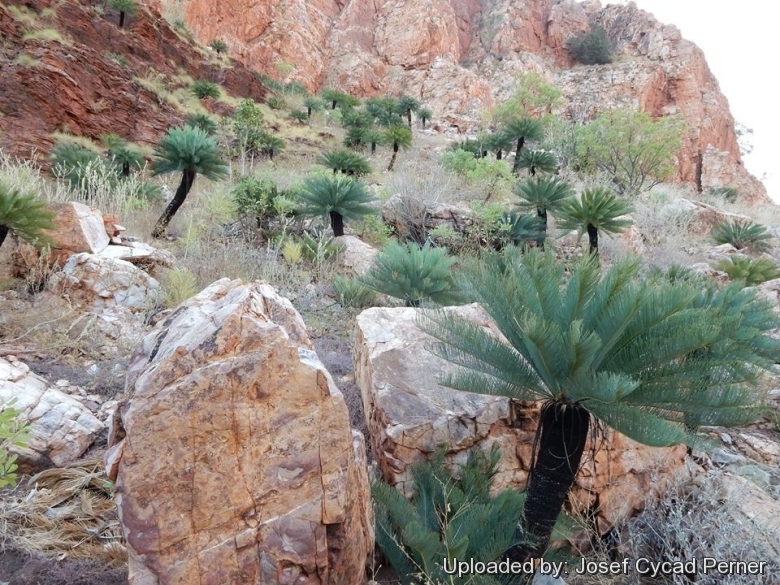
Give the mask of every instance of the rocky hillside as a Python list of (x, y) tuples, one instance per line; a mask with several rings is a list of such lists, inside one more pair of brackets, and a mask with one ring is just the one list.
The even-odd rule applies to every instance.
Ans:
[[(33, 152), (46, 153), (55, 142), (52, 133), (59, 132), (95, 139), (102, 133), (115, 133), (132, 142), (154, 144), (169, 126), (179, 124), (186, 115), (168, 92), (176, 78), (217, 82), (234, 95), (262, 100), (264, 92), (255, 75), (241, 63), (220, 57), (213, 51), (205, 50), (173, 28), (153, 9), (141, 8), (136, 15), (127, 15), (123, 28), (119, 26), (119, 13), (89, 1), (11, 0), (0, 4), (0, 145), (6, 154), (27, 157)], [(215, 101), (207, 104), (207, 108), (224, 111), (225, 105)]]
[[(567, 102), (558, 114), (578, 122), (591, 119), (597, 111), (620, 105), (641, 108), (655, 116), (681, 114), (689, 128), (679, 160), (679, 180), (701, 191), (727, 186), (735, 187), (746, 201), (767, 200), (764, 186), (744, 169), (737, 144), (733, 116), (700, 48), (682, 38), (678, 28), (663, 24), (634, 4), (602, 6), (597, 0), (579, 3), (569, 0), (384, 0), (304, 0), (263, 2), (188, 0), (185, 20), (204, 44), (220, 38), (228, 44), (231, 54), (253, 69), (278, 77), (288, 63), (296, 66), (287, 79), (301, 81), (312, 91), (331, 84), (360, 96), (407, 93), (433, 108), (439, 128), (464, 132), (476, 128), (481, 111), (510, 96), (517, 72), (534, 71), (542, 73), (563, 90)], [(615, 45), (617, 57), (611, 65), (591, 66), (576, 65), (566, 48), (567, 40), (589, 29), (591, 22), (603, 25)]]

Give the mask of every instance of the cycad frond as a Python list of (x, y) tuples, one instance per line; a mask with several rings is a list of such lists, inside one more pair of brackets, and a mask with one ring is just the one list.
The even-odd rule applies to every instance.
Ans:
[(48, 240), (42, 230), (54, 228), (53, 220), (55, 216), (54, 212), (47, 210), (44, 202), (36, 197), (33, 193), (25, 193), (17, 188), (12, 188), (0, 182), (0, 244), (1, 246), (9, 230), (14, 232), (23, 240), (37, 245), (47, 243)]
[(328, 176), (316, 175), (306, 179), (301, 189), (297, 194), (304, 204), (303, 214), (308, 215), (326, 215), (334, 210), (346, 218), (356, 219), (374, 212), (374, 208), (370, 205), (373, 199), (363, 183), (344, 176)]
[(730, 244), (738, 249), (747, 248), (757, 252), (768, 252), (771, 248), (769, 241), (771, 237), (765, 226), (749, 221), (732, 220), (718, 223), (712, 230), (712, 235), (716, 242), (720, 244)]
[(726, 273), (732, 281), (738, 281), (742, 282), (747, 286), (751, 286), (765, 282), (776, 278), (780, 278), (780, 267), (775, 263), (767, 258), (752, 259), (748, 257), (734, 255), (720, 261), (715, 267), (718, 270)]
[(587, 226), (592, 225), (600, 232), (610, 234), (618, 234), (633, 223), (630, 219), (620, 218), (633, 210), (627, 200), (619, 198), (610, 190), (599, 187), (600, 188), (584, 189), (579, 200), (575, 199), (568, 201), (561, 211), (561, 220), (557, 226), (563, 230), (576, 230), (587, 231)]
[(561, 208), (562, 205), (572, 197), (574, 193), (568, 183), (560, 180), (553, 176), (528, 179), (519, 183), (515, 188), (515, 192), (519, 198), (521, 207), (534, 207), (548, 211), (554, 212)]
[[(318, 163), (334, 171), (340, 171), (345, 174), (352, 176), (360, 176), (372, 173), (371, 165), (364, 157), (354, 152), (343, 150), (338, 150), (322, 154)], [(361, 137), (363, 132), (361, 129), (360, 133)]]
[(158, 175), (173, 172), (191, 171), (203, 175), (212, 180), (216, 180), (225, 177), (228, 171), (227, 166), (219, 157), (216, 145), (212, 137), (208, 136), (203, 130), (190, 126), (178, 128), (171, 128), (165, 136), (159, 142), (154, 151), (155, 160), (152, 164), (153, 175)]
[(551, 173), (556, 171), (558, 167), (558, 162), (555, 156), (550, 152), (543, 150), (525, 150), (521, 153), (519, 161), (516, 166), (520, 169), (528, 169), (529, 176), (536, 176), (537, 172), (546, 173)]

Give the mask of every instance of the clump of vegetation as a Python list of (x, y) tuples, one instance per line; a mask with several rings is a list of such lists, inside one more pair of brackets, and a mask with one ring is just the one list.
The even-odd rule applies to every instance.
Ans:
[(168, 270), (164, 273), (161, 284), (165, 293), (165, 303), (167, 307), (175, 307), (196, 295), (199, 291), (196, 277), (190, 270), (185, 267), (179, 267)]
[(272, 219), (278, 216), (290, 213), (294, 205), (292, 194), (278, 189), (276, 182), (269, 178), (255, 175), (240, 178), (230, 192), (236, 210), (236, 214), (240, 219), (252, 218), (257, 228), (267, 230)]
[(746, 286), (753, 286), (771, 280), (780, 278), (780, 267), (774, 262), (766, 258), (752, 259), (748, 257), (734, 255), (722, 260), (714, 267), (718, 270), (726, 273), (732, 281), (740, 282)]
[(589, 252), (598, 256), (598, 242), (599, 232), (609, 234), (618, 234), (627, 228), (633, 223), (630, 219), (622, 217), (633, 210), (627, 200), (619, 198), (611, 191), (602, 187), (583, 190), (580, 199), (571, 198), (564, 203), (560, 209), (561, 220), (558, 227), (562, 230), (578, 230), (582, 233), (587, 233), (589, 240)]
[(557, 213), (572, 198), (574, 193), (569, 184), (553, 176), (530, 178), (517, 184), (515, 191), (520, 200), (520, 207), (531, 207), (536, 209), (539, 220), (539, 245), (543, 244), (547, 232), (548, 212)]
[(214, 83), (204, 80), (198, 80), (193, 83), (190, 88), (193, 94), (200, 99), (209, 98), (217, 99), (221, 96), (219, 86)]
[(372, 173), (370, 163), (362, 156), (352, 151), (344, 150), (338, 150), (324, 153), (319, 159), (318, 163), (332, 170), (334, 174), (340, 171), (341, 173), (349, 176), (358, 177)]
[(339, 275), (333, 279), (333, 287), (336, 294), (336, 298), (338, 302), (342, 307), (349, 308), (361, 309), (374, 306), (377, 299), (377, 295), (375, 291), (365, 286), (358, 280)]
[(393, 242), (384, 247), (376, 256), (372, 265), (360, 280), (365, 286), (380, 293), (403, 300), (407, 307), (419, 307), (423, 301), (429, 300), (439, 304), (449, 304), (456, 303), (461, 299), (453, 279), (452, 266), (456, 259), (447, 255), (446, 248), (436, 248), (427, 243), (421, 247), (412, 242), (401, 244)]
[(409, 128), (402, 126), (390, 126), (384, 133), (384, 141), (387, 143), (392, 145), (393, 153), (387, 169), (388, 171), (392, 171), (394, 166), (399, 148), (405, 150), (409, 149), (411, 146), (413, 137), (412, 132)]
[(605, 29), (600, 24), (592, 24), (588, 32), (576, 36), (567, 43), (567, 47), (574, 58), (585, 65), (606, 64), (613, 62), (613, 45), (609, 38)]
[(20, 421), (20, 412), (13, 407), (14, 400), (0, 404), (0, 488), (16, 485), (17, 455), (10, 452), (10, 448), (14, 446), (21, 447), (25, 446), (29, 438), (27, 424)]
[(227, 44), (221, 39), (214, 39), (209, 45), (213, 50), (217, 52), (217, 54), (225, 53), (228, 48)]
[(765, 226), (749, 221), (731, 220), (733, 221), (723, 221), (717, 224), (713, 229), (711, 234), (715, 241), (720, 244), (730, 244), (738, 249), (747, 249), (757, 252), (767, 252), (772, 248), (768, 241), (772, 238)]
[(301, 211), (302, 215), (315, 216), (328, 216), (334, 237), (344, 236), (344, 218), (357, 219), (375, 212), (372, 206), (373, 198), (363, 183), (341, 175), (331, 176), (313, 175), (306, 180), (297, 194), (304, 206)]

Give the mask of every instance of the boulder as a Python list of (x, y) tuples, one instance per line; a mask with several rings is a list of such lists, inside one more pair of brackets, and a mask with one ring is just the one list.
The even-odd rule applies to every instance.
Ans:
[[(470, 450), (477, 448), (487, 450), (497, 443), (501, 450), (501, 459), (493, 490), (524, 487), (530, 469), (532, 448), (539, 412), (539, 403), (517, 403), (506, 398), (455, 391), (439, 384), (439, 377), (453, 371), (454, 366), (433, 355), (425, 347), (434, 340), (415, 325), (416, 310), (404, 308), (371, 308), (358, 315), (355, 338), (355, 377), (362, 394), (369, 432), (369, 442), (384, 479), (409, 494), (410, 465), (428, 458), (442, 445), (446, 446), (446, 461), (452, 465), (464, 462)], [(686, 446), (660, 449), (643, 446), (617, 433), (610, 433), (605, 439), (590, 443), (586, 449), (595, 450), (594, 457), (586, 457), (570, 496), (571, 507), (595, 511), (602, 532), (642, 508), (647, 497), (664, 489), (667, 481), (683, 470)], [(450, 309), (500, 336), (493, 323), (477, 304)]]
[(45, 231), (46, 235), (52, 240), (52, 247), (76, 253), (83, 252), (93, 254), (99, 253), (109, 245), (109, 239), (101, 212), (96, 209), (77, 202), (70, 202), (52, 205), (51, 209), (57, 214), (53, 221), (57, 229)]
[(362, 584), (366, 563), (373, 548), (373, 521), (363, 435), (351, 431), (345, 399), (317, 357), (298, 311), (269, 285), (221, 279), (182, 305), (144, 339), (127, 370), (126, 398), (112, 424), (106, 463), (111, 477), (116, 479), (115, 497), (129, 552), (129, 581), (131, 585), (183, 584), (218, 585), (253, 583), (273, 584), (352, 585)]
[(102, 258), (120, 259), (131, 263), (147, 272), (154, 277), (158, 276), (159, 268), (174, 268), (177, 263), (175, 256), (169, 251), (156, 248), (146, 243), (133, 241), (124, 241), (119, 245), (108, 245), (98, 256)]
[(72, 301), (89, 310), (98, 313), (118, 307), (126, 308), (133, 312), (146, 311), (158, 304), (162, 293), (160, 284), (145, 271), (122, 259), (108, 258), (93, 254), (80, 253), (70, 257), (60, 272), (53, 274), (46, 285), (55, 293), (68, 295)]
[(103, 423), (80, 401), (58, 389), (43, 378), (30, 371), (29, 366), (9, 355), (8, 359), (0, 358), (0, 409), (14, 399), (13, 407), (21, 412), (20, 419), (29, 423), (29, 440), (26, 447), (12, 447), (11, 451), (18, 454), (19, 470), (26, 472), (53, 466), (61, 467), (73, 462), (83, 454), (105, 428)]
[(366, 273), (373, 263), (377, 250), (373, 247), (354, 236), (348, 235), (344, 235), (334, 239), (335, 244), (339, 250), (337, 254), (337, 271), (341, 274), (349, 276), (360, 276)]

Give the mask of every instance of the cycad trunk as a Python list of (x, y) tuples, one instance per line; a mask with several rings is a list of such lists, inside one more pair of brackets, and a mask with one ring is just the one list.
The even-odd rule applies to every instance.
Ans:
[(377, 143), (375, 142), (371, 142), (371, 154), (374, 155), (376, 150)]
[(424, 131), (426, 124), (426, 118), (421, 118), (422, 128)]
[(537, 239), (537, 244), (540, 248), (544, 249), (544, 242), (546, 238), (547, 225), (548, 221), (547, 215), (547, 211), (545, 207), (537, 207), (537, 215), (540, 219), (539, 224), (539, 235)]
[(598, 231), (596, 227), (591, 224), (587, 224), (587, 229), (589, 240), (590, 249), (589, 250), (591, 254), (598, 256)]
[(0, 245), (1, 247), (3, 243), (7, 236), (9, 232), (9, 227), (4, 225), (0, 225)]
[(590, 416), (587, 410), (576, 404), (562, 402), (558, 403), (552, 402), (542, 408), (540, 419), (541, 430), (538, 442), (538, 451), (535, 462), (530, 472), (523, 515), (525, 534), (519, 536), (527, 541), (508, 550), (505, 556), (509, 560), (522, 562), (529, 559), (542, 557), (549, 543), (553, 528), (576, 476), (588, 436)]
[(496, 152), (496, 160), (502, 160), (502, 149), (498, 149)]
[(412, 120), (411, 113), (411, 109), (408, 109), (406, 112), (408, 124), (408, 127), (411, 128), (412, 126)]
[(520, 153), (522, 149), (524, 144), (524, 140), (525, 140), (523, 136), (517, 139), (517, 143), (514, 162), (512, 171), (516, 174), (519, 169), (520, 161)]
[(122, 28), (123, 28), (125, 19), (125, 15), (126, 13), (124, 11), (120, 11), (119, 27)]
[(185, 169), (182, 174), (182, 179), (173, 198), (168, 205), (158, 220), (152, 233), (152, 238), (162, 238), (168, 225), (175, 214), (184, 202), (191, 188), (197, 173), (190, 169)]
[(392, 156), (387, 170), (392, 171), (396, 158), (399, 148), (398, 142), (394, 142), (393, 145), (393, 154)]
[(335, 211), (330, 211), (329, 213), (331, 224), (332, 230), (335, 237), (344, 236), (344, 229), (343, 216), (339, 213)]

